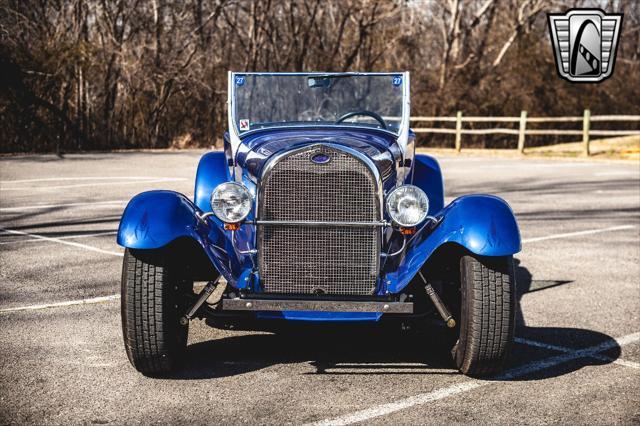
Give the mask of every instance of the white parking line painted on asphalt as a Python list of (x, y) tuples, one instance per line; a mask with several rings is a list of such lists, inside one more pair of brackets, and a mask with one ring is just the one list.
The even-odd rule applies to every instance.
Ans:
[(575, 359), (592, 357), (606, 351), (611, 349), (640, 341), (640, 333), (636, 332), (619, 338), (610, 339), (598, 345), (582, 349), (575, 350), (564, 354), (555, 356), (539, 361), (537, 361), (509, 370), (497, 377), (498, 380), (507, 380), (520, 377), (535, 372), (556, 366)]
[(612, 348), (640, 341), (640, 333), (634, 333), (618, 339), (613, 339), (598, 345), (564, 354), (550, 357), (539, 361), (534, 361), (525, 365), (511, 369), (496, 377), (496, 380), (479, 381), (475, 380), (463, 382), (444, 388), (438, 389), (432, 392), (420, 394), (394, 402), (373, 407), (342, 416), (311, 423), (311, 425), (321, 426), (345, 425), (362, 422), (393, 413), (412, 407), (425, 404), (493, 384), (498, 384), (505, 380), (514, 379), (554, 367), (581, 358), (589, 357)]
[[(110, 295), (86, 299), (82, 299), (46, 304), (31, 305), (9, 308), (0, 309), (0, 313), (6, 313), (23, 311), (38, 310), (78, 305), (102, 303), (120, 299), (121, 294), (114, 294)], [(516, 342), (530, 346), (539, 347), (560, 352), (568, 353), (572, 353), (576, 350), (566, 347), (553, 345), (528, 339), (520, 338), (515, 337)], [(635, 362), (622, 359), (618, 359), (597, 353), (594, 353), (589, 356), (606, 362), (611, 362), (620, 365), (637, 369), (640, 369), (640, 363)], [(405, 370), (409, 368), (408, 372), (416, 372), (410, 367), (425, 367), (419, 371), (433, 370), (421, 363), (402, 363), (397, 365), (391, 364), (385, 364), (385, 368), (392, 369)], [(640, 340), (640, 333), (636, 333), (621, 339), (615, 339), (620, 346)], [(342, 372), (357, 364), (352, 364), (343, 365), (341, 364), (333, 368), (327, 368), (327, 370), (333, 370), (337, 369)], [(447, 396), (461, 392), (457, 388)], [(442, 398), (436, 398), (435, 400)]]
[(4, 228), (0, 228), (0, 231), (11, 234), (28, 236), (37, 239), (47, 241), (54, 242), (79, 248), (104, 254), (112, 255), (122, 257), (124, 253), (110, 251), (79, 243), (70, 241), (66, 241), (59, 238), (48, 237), (36, 234), (29, 233), (21, 231), (8, 229)]
[(0, 309), (0, 313), (6, 313), (23, 311), (48, 309), (50, 308), (71, 306), (76, 305), (93, 304), (106, 302), (120, 299), (120, 293), (112, 295), (97, 297), (86, 299), (75, 300), (55, 303), (35, 305), (23, 306), (19, 307), (9, 308)]
[(62, 177), (40, 178), (29, 179), (15, 180), (8, 180), (0, 181), (0, 184), (43, 182), (66, 181), (75, 181), (98, 180), (150, 180), (163, 179), (167, 177), (155, 176), (111, 176), (107, 177), (95, 176), (77, 176), (75, 177)]
[(637, 174), (637, 171), (629, 170), (625, 170), (627, 171), (620, 171), (600, 172), (594, 173), (594, 176), (602, 177), (609, 176), (621, 176), (633, 174)]
[(514, 339), (516, 343), (525, 344), (525, 345), (537, 347), (551, 350), (561, 352), (570, 352), (574, 350), (566, 347), (549, 344), (542, 342), (535, 341), (523, 338), (517, 337)]
[(614, 359), (610, 357), (604, 355), (598, 354), (592, 356), (592, 358), (594, 358), (607, 362), (612, 362), (619, 365), (636, 369), (640, 369), (640, 363), (623, 359), (617, 358), (619, 359)]
[[(116, 235), (118, 231), (109, 231), (107, 232), (103, 232), (87, 234), (80, 234), (57, 237), (55, 238), (59, 240), (68, 239), (88, 238), (101, 236), (112, 235)], [(41, 242), (42, 240), (38, 238), (29, 238), (27, 239), (21, 239), (12, 241), (0, 242), (0, 245), (23, 243)]]
[(309, 424), (315, 426), (331, 426), (346, 425), (369, 420), (378, 417), (393, 413), (411, 407), (424, 404), (442, 399), (478, 388), (484, 386), (490, 382), (469, 381), (457, 384), (428, 393), (421, 394), (391, 403), (386, 404), (359, 411), (351, 414), (331, 419), (324, 420)]
[[(515, 337), (515, 342), (529, 346), (538, 347), (560, 352), (569, 353), (576, 350), (568, 347), (554, 345), (522, 338)], [(615, 358), (600, 354), (595, 354), (590, 357), (607, 362), (611, 362), (628, 367), (640, 369), (640, 363), (635, 362), (622, 359), (618, 358)]]
[[(107, 251), (92, 246), (63, 240), (64, 237), (57, 238), (47, 237), (35, 234), (27, 233), (22, 231), (12, 230), (4, 228), (0, 228), (0, 232), (29, 236), (34, 240), (41, 240), (60, 243), (88, 250), (106, 254), (123, 257), (123, 253)], [(635, 225), (624, 225), (622, 226), (594, 230), (580, 231), (572, 233), (559, 234), (542, 237), (523, 240), (523, 243), (539, 241), (548, 239), (563, 238), (579, 235), (591, 234), (595, 233), (618, 230), (635, 228)], [(83, 301), (70, 301), (69, 304), (79, 304)], [(561, 346), (554, 349), (555, 350), (560, 351), (564, 350)], [(65, 238), (77, 238), (81, 236), (68, 236)], [(0, 243), (3, 244), (13, 243), (13, 242)], [(552, 349), (549, 345), (547, 348)]]
[(188, 178), (159, 178), (159, 179), (113, 182), (90, 183), (66, 185), (48, 186), (34, 186), (22, 187), (6, 188), (0, 187), (0, 191), (13, 191), (36, 190), (49, 190), (66, 189), (84, 187), (109, 186), (152, 183), (169, 182), (184, 181)]
[[(523, 162), (503, 164), (492, 164), (490, 165), (482, 164), (476, 167), (472, 166), (476, 170), (512, 169), (514, 168), (521, 169), (525, 169), (529, 167), (537, 169), (551, 169), (556, 170), (562, 168), (581, 168), (594, 166), (594, 164), (586, 163), (568, 163), (546, 164), (523, 161)], [(458, 169), (451, 170), (446, 170), (447, 173), (452, 172), (468, 173), (468, 170)]]
[(600, 233), (631, 229), (635, 228), (635, 225), (622, 225), (619, 226), (604, 228), (587, 230), (567, 233), (555, 234), (542, 237), (538, 237), (525, 239), (522, 240), (522, 243), (529, 243), (548, 240), (565, 238), (577, 236), (588, 235)]
[(0, 208), (0, 212), (11, 212), (15, 211), (20, 212), (26, 210), (48, 209), (55, 208), (80, 207), (104, 207), (121, 206), (127, 202), (127, 200), (109, 200), (111, 201), (87, 202), (70, 203), (60, 204), (41, 204), (24, 206)]

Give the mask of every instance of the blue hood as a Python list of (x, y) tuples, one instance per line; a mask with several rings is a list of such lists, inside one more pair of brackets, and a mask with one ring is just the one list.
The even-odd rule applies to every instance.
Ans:
[[(243, 138), (236, 156), (236, 162), (252, 180), (258, 181), (261, 175), (263, 167), (272, 156), (278, 153), (310, 144), (327, 143), (342, 145), (357, 150), (370, 158), (376, 165), (380, 174), (386, 182), (390, 176), (395, 176), (395, 166), (402, 156), (395, 137), (386, 132), (373, 129), (353, 129), (345, 127), (331, 128), (268, 129), (252, 133)], [(225, 134), (225, 145), (229, 144)]]

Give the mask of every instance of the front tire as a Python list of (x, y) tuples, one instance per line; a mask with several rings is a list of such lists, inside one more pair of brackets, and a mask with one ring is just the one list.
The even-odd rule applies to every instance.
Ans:
[(506, 359), (513, 343), (515, 326), (516, 294), (512, 256), (500, 257), (478, 257), (465, 255), (460, 260), (461, 284), (461, 313), (459, 338), (452, 351), (455, 362), (462, 373), (472, 376), (483, 376), (495, 374), (502, 370)]
[(146, 375), (153, 376), (165, 374), (173, 370), (180, 360), (186, 348), (188, 332), (188, 323), (185, 327), (179, 324), (179, 318), (186, 309), (184, 293), (187, 283), (178, 276), (176, 269), (171, 266), (162, 254), (155, 252), (127, 249), (124, 255), (121, 288), (121, 311), (124, 342), (127, 355), (132, 365), (140, 372)]

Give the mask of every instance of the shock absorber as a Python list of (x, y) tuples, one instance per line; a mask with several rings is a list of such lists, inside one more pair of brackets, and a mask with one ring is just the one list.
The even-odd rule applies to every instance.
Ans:
[(198, 299), (195, 303), (189, 310), (186, 314), (179, 319), (179, 323), (184, 326), (188, 324), (190, 320), (194, 318), (195, 315), (198, 310), (205, 302), (214, 291), (221, 277), (220, 275), (216, 280), (208, 282), (204, 288), (199, 295)]
[(453, 328), (457, 325), (455, 320), (442, 300), (432, 286), (427, 281), (423, 275), (421, 271), (418, 271), (419, 274), (422, 280), (425, 285), (425, 290), (427, 294), (433, 303), (440, 316), (441, 316), (448, 328)]

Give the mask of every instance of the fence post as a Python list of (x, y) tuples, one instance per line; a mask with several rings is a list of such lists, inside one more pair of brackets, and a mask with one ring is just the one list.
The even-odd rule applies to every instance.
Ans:
[(590, 110), (585, 108), (583, 118), (583, 153), (586, 157), (590, 155), (590, 145), (589, 147), (590, 141), (589, 137), (590, 123)]
[(456, 119), (456, 123), (455, 144), (455, 148), (457, 152), (461, 152), (461, 141), (462, 115), (462, 111), (457, 111)]
[(524, 153), (525, 141), (525, 135), (527, 115), (527, 111), (521, 111), (519, 126), (518, 141), (518, 148), (517, 148), (519, 153), (522, 154)]

